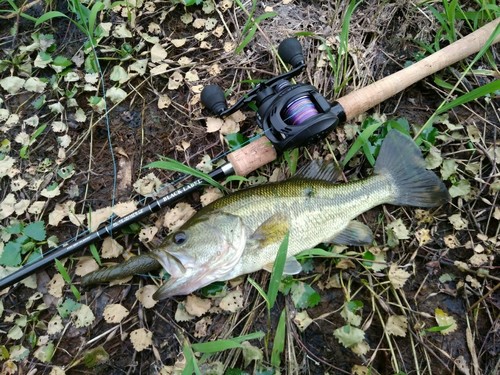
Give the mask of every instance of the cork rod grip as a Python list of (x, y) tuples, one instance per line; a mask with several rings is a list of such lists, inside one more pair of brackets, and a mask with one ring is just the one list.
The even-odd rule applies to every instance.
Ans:
[[(337, 100), (341, 104), (348, 120), (366, 111), (398, 93), (416, 82), (479, 51), (486, 43), (486, 42), (495, 30), (500, 21), (500, 18), (485, 25), (476, 31), (440, 50), (412, 65), (363, 88), (355, 91)], [(500, 34), (497, 35), (492, 44), (494, 44), (500, 41)]]
[(274, 147), (267, 137), (264, 136), (235, 151), (228, 155), (228, 159), (237, 175), (244, 176), (261, 167), (269, 163), (277, 158), (277, 153)]

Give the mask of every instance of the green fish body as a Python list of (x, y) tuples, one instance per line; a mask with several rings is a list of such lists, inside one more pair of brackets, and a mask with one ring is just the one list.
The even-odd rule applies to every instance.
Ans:
[(440, 179), (432, 172), (425, 169), (425, 164), (419, 149), (410, 138), (396, 131), (391, 131), (385, 139), (375, 166), (373, 175), (365, 179), (346, 183), (333, 183), (331, 170), (317, 165), (313, 166), (300, 177), (247, 189), (225, 196), (202, 209), (181, 227), (179, 231), (170, 235), (161, 246), (150, 254), (148, 260), (156, 259), (172, 277), (154, 294), (159, 299), (190, 293), (215, 281), (229, 280), (238, 276), (264, 269), (270, 270), (285, 234), (289, 233), (288, 259), (284, 273), (293, 274), (300, 272), (300, 266), (293, 256), (320, 243), (331, 243), (351, 245), (369, 244), (372, 240), (372, 233), (366, 225), (354, 220), (357, 216), (381, 204), (407, 205), (423, 207), (432, 207), (440, 205), (449, 199), (448, 191)]

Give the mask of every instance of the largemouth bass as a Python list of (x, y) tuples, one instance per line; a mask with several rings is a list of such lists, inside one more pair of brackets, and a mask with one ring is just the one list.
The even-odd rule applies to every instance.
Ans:
[(301, 271), (300, 265), (293, 256), (320, 243), (331, 243), (349, 245), (368, 244), (372, 242), (372, 232), (367, 226), (353, 219), (380, 204), (406, 205), (422, 207), (435, 207), (449, 200), (449, 194), (443, 182), (431, 171), (425, 169), (425, 163), (420, 151), (411, 138), (393, 129), (385, 138), (375, 165), (373, 175), (368, 178), (347, 183), (333, 183), (331, 170), (321, 167), (311, 168), (299, 176), (285, 181), (258, 186), (230, 194), (201, 209), (176, 232), (169, 235), (159, 248), (145, 255), (138, 256), (114, 268), (97, 271), (84, 277), (82, 281), (84, 285), (107, 281), (141, 272), (147, 272), (162, 267), (170, 274), (170, 279), (158, 289), (154, 297), (159, 299), (188, 294), (213, 282), (229, 280), (241, 275), (264, 269), (271, 270), (279, 247), (286, 233), (289, 233), (288, 259), (285, 268), (285, 274), (295, 274)]

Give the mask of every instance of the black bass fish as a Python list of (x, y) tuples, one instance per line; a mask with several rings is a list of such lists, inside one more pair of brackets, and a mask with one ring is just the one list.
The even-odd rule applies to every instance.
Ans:
[(170, 278), (155, 294), (155, 298), (159, 299), (188, 294), (213, 282), (229, 280), (241, 275), (264, 269), (271, 270), (280, 245), (286, 233), (290, 233), (285, 274), (295, 274), (301, 271), (300, 265), (293, 256), (320, 243), (331, 243), (349, 245), (361, 245), (372, 243), (372, 232), (366, 225), (354, 220), (360, 214), (382, 204), (405, 205), (423, 207), (434, 207), (449, 201), (448, 190), (436, 174), (426, 169), (422, 154), (411, 138), (393, 129), (385, 138), (375, 165), (373, 175), (368, 178), (347, 183), (332, 183), (333, 168), (311, 167), (300, 176), (285, 181), (258, 186), (230, 194), (201, 209), (176, 232), (169, 235), (159, 248), (147, 254), (135, 257), (124, 263), (109, 269), (100, 270), (83, 277), (82, 284), (87, 285), (157, 269), (162, 267), (170, 274)]

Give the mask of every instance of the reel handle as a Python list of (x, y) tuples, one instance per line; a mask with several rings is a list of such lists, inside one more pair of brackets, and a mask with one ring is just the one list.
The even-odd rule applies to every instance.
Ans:
[(208, 85), (202, 90), (201, 95), (201, 100), (204, 105), (213, 113), (220, 116), (223, 112), (227, 110), (227, 105), (223, 90), (217, 85)]
[(282, 41), (279, 45), (278, 50), (279, 55), (285, 63), (290, 64), (294, 68), (304, 64), (304, 58), (301, 45), (299, 41), (295, 38), (287, 38)]

